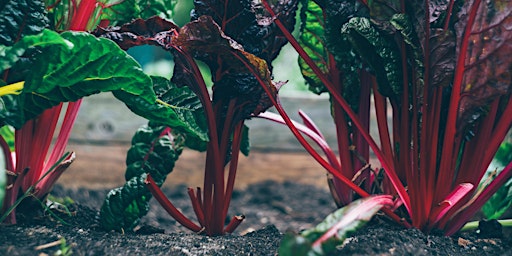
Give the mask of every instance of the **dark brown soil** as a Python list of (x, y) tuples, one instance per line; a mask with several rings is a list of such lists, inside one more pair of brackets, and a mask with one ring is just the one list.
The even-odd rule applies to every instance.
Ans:
[[(153, 200), (149, 214), (143, 218), (136, 232), (119, 233), (103, 231), (98, 225), (97, 217), (99, 208), (108, 189), (100, 184), (88, 184), (83, 182), (83, 176), (99, 170), (90, 168), (70, 170), (75, 178), (63, 177), (61, 184), (55, 187), (53, 195), (59, 197), (71, 197), (75, 202), (70, 208), (72, 215), (56, 212), (60, 219), (47, 214), (34, 218), (21, 216), (18, 225), (0, 226), (0, 255), (58, 255), (62, 245), (57, 242), (64, 238), (74, 255), (276, 255), (283, 232), (296, 232), (314, 226), (336, 208), (327, 190), (316, 181), (308, 182), (292, 180), (288, 178), (270, 180), (273, 176), (265, 170), (252, 172), (261, 174), (248, 181), (244, 178), (238, 183), (242, 189), (234, 192), (229, 215), (243, 214), (247, 217), (234, 234), (218, 237), (210, 237), (194, 234), (180, 226)], [(376, 218), (365, 227), (349, 238), (335, 255), (512, 255), (512, 242), (509, 235), (504, 238), (481, 238), (475, 233), (458, 234), (452, 237), (426, 235), (415, 229), (405, 229), (383, 218)], [(264, 163), (284, 172), (278, 175), (301, 176), (297, 169), (284, 168), (281, 164), (300, 165), (300, 159), (310, 165), (312, 161), (305, 157), (299, 157), (295, 154), (283, 154), (273, 162), (261, 161), (265, 154), (255, 154), (256, 159), (248, 157), (242, 165), (256, 169)], [(174, 181), (167, 183), (164, 190), (173, 203), (188, 216), (193, 216), (185, 185)], [(105, 170), (100, 170), (104, 176), (109, 176)], [(111, 171), (117, 175), (123, 174)], [(107, 187), (112, 188), (110, 182)]]

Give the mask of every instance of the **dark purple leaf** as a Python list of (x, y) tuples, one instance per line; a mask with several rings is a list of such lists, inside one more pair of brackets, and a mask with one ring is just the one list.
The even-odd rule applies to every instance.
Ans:
[[(211, 16), (215, 22), (219, 25), (224, 33), (244, 46), (244, 50), (261, 58), (269, 63), (276, 58), (281, 48), (287, 41), (274, 23), (272, 22), (274, 17), (271, 17), (260, 2), (247, 0), (237, 1), (227, 1), (194, 0), (195, 8), (192, 12), (192, 19), (195, 20), (204, 15)], [(295, 14), (297, 7), (298, 0), (279, 0), (272, 7), (286, 27), (292, 32), (295, 22)]]
[[(498, 97), (504, 95), (509, 95), (512, 91), (512, 1), (496, 1), (482, 2), (479, 7), (475, 21), (471, 29), (471, 34), (469, 37), (469, 45), (464, 66), (464, 78), (462, 84), (461, 101), (460, 101), (458, 117), (459, 127), (472, 122), (480, 117), (482, 113), (481, 108), (485, 106)], [(460, 18), (461, 22), (456, 25), (457, 37), (462, 39), (472, 1), (471, 1), (463, 7)], [(458, 54), (464, 54), (457, 48)], [(461, 42), (458, 42), (458, 47), (460, 47)]]
[(157, 15), (146, 20), (141, 19), (137, 19), (132, 22), (119, 27), (98, 28), (91, 33), (95, 35), (107, 38), (116, 42), (121, 48), (125, 50), (135, 46), (144, 45), (157, 45), (168, 49), (168, 45), (170, 42), (170, 38), (174, 33), (179, 31), (179, 27), (170, 21), (160, 18)]

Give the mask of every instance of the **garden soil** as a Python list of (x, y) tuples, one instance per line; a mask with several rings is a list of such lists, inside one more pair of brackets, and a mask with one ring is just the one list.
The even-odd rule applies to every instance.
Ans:
[[(141, 221), (135, 231), (115, 232), (102, 230), (98, 224), (98, 211), (108, 190), (122, 185), (124, 181), (124, 155), (129, 145), (76, 145), (77, 160), (61, 178), (51, 194), (58, 198), (71, 198), (74, 203), (69, 205), (67, 213), (60, 208), (53, 210), (53, 214), (44, 213), (33, 210), (31, 215), (19, 215), (18, 225), (0, 225), (0, 255), (63, 255), (71, 250), (73, 255), (277, 255), (280, 240), (286, 232), (297, 232), (315, 226), (327, 215), (336, 209), (327, 189), (323, 170), (304, 153), (252, 152), (249, 157), (242, 157), (229, 216), (244, 214), (246, 218), (234, 233), (223, 236), (211, 237), (196, 234), (181, 227), (152, 199), (150, 212)], [(450, 237), (435, 235), (426, 235), (415, 229), (405, 229), (381, 216), (377, 216), (363, 228), (350, 236), (334, 255), (512, 255), (512, 241), (509, 231), (490, 235), (473, 232), (460, 233)], [(164, 192), (184, 214), (193, 218), (193, 211), (186, 192), (188, 186), (195, 187), (201, 185), (204, 154), (186, 150), (164, 185)]]

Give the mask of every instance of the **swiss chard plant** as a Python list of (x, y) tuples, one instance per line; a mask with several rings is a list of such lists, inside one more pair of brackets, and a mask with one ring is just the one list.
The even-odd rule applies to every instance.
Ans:
[[(100, 24), (112, 24), (146, 14), (153, 15), (165, 6), (162, 1), (145, 1), (139, 6), (139, 1), (120, 1), (110, 5), (107, 1), (84, 0), (80, 1), (3, 1), (0, 7), (0, 97), (0, 127), (14, 127), (14, 135), (4, 128), (0, 142), (3, 152), (7, 177), (6, 195), (0, 211), (1, 219), (11, 223), (16, 223), (16, 206), (23, 202), (29, 204), (31, 200), (21, 200), (27, 198), (39, 200), (44, 198), (63, 171), (69, 166), (75, 157), (75, 153), (65, 153), (66, 145), (83, 97), (102, 92), (111, 92), (134, 112), (150, 119), (165, 119), (162, 123), (172, 126), (198, 140), (205, 140), (203, 132), (192, 127), (178, 118), (173, 108), (158, 102), (154, 91), (152, 78), (143, 73), (139, 64), (116, 44), (108, 39), (98, 38), (86, 32), (91, 30)], [(14, 136), (14, 145), (9, 145), (9, 136)]]
[[(455, 234), (512, 175), (512, 162), (508, 163), (482, 190), (477, 188), (497, 150), (512, 126), (512, 77), (512, 42), (511, 19), (512, 5), (511, 1), (402, 1), (342, 1), (318, 0), (306, 1), (301, 12), (302, 24), (299, 39), (295, 39), (282, 24), (280, 17), (267, 8), (283, 33), (300, 55), (300, 65), (312, 91), (318, 93), (327, 92), (331, 100), (331, 109), (337, 131), (339, 156), (332, 155), (333, 149), (322, 148), (329, 153), (326, 161), (309, 144), (278, 102), (274, 102), (282, 118), (312, 156), (333, 175), (333, 194), (339, 205), (345, 205), (356, 197), (365, 197), (371, 194), (391, 194), (397, 197), (394, 208), (384, 208), (391, 217), (402, 216), (401, 222), (427, 232), (439, 228), (447, 235)], [(379, 133), (377, 138), (372, 137), (368, 130), (370, 104), (373, 104)], [(305, 129), (316, 136), (317, 143), (327, 146), (318, 129), (305, 117)], [(369, 151), (377, 157), (381, 166), (377, 170), (369, 166)], [(262, 2), (268, 8), (267, 1)]]
[[(262, 6), (250, 1), (194, 1), (195, 7), (191, 15), (192, 21), (181, 27), (157, 17), (144, 20), (139, 19), (122, 26), (95, 30), (95, 34), (115, 41), (124, 49), (140, 45), (153, 45), (168, 51), (172, 54), (174, 61), (173, 77), (160, 90), (156, 90), (160, 101), (177, 109), (186, 108), (200, 108), (204, 123), (208, 130), (208, 142), (204, 147), (206, 154), (204, 177), (204, 184), (202, 188), (189, 188), (189, 195), (197, 218), (197, 222), (182, 214), (165, 196), (159, 187), (168, 172), (156, 171), (162, 158), (150, 159), (155, 152), (151, 146), (162, 134), (155, 132), (153, 138), (139, 145), (146, 150), (137, 155), (128, 153), (127, 163), (140, 162), (141, 169), (136, 179), (143, 177), (152, 194), (169, 213), (173, 217), (180, 223), (192, 231), (209, 235), (220, 235), (232, 232), (245, 217), (235, 216), (225, 225), (237, 169), (239, 153), (249, 154), (248, 129), (244, 124), (245, 120), (262, 112), (271, 106), (276, 97), (280, 84), (275, 84), (271, 79), (271, 68), (268, 64), (275, 58), (286, 41), (277, 27), (269, 21), (259, 22), (264, 18), (270, 18), (269, 14)], [(102, 224), (106, 229), (130, 229), (147, 210), (136, 208), (130, 191), (138, 190), (138, 183), (129, 182), (118, 191), (112, 191), (102, 207)], [(288, 30), (293, 28), (297, 1), (281, 1), (272, 6), (273, 10), (279, 12)], [(195, 60), (200, 60), (207, 64), (210, 69), (213, 82), (211, 95)], [(184, 105), (175, 105), (171, 100), (178, 95), (183, 95), (193, 91), (196, 99), (184, 100)], [(129, 218), (119, 217), (121, 212), (128, 214)], [(195, 149), (201, 149), (201, 145), (196, 145)], [(131, 150), (136, 150), (135, 143)], [(111, 203), (114, 199), (119, 203)]]

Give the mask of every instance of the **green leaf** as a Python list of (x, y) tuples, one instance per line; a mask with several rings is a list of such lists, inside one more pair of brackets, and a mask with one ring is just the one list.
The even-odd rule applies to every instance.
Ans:
[(183, 148), (183, 139), (180, 135), (171, 136), (166, 126), (151, 123), (140, 128), (135, 134), (132, 139), (132, 145), (127, 154), (126, 162), (127, 166), (125, 177), (127, 181), (124, 186), (111, 190), (108, 194), (100, 210), (100, 224), (104, 229), (121, 231), (122, 230), (128, 231), (134, 228), (138, 221), (149, 211), (149, 201), (152, 196), (145, 184), (146, 174), (151, 174), (158, 186), (161, 186), (165, 180), (167, 175), (173, 170), (175, 162), (179, 157)]
[(115, 91), (114, 95), (119, 99), (126, 103), (129, 108), (135, 113), (155, 122), (164, 124), (174, 129), (187, 137), (187, 146), (194, 149), (203, 150), (206, 148), (205, 143), (208, 139), (205, 116), (201, 103), (196, 95), (187, 87), (179, 87), (172, 83), (168, 79), (161, 77), (154, 76), (151, 77), (155, 92), (160, 103), (157, 104), (145, 101), (141, 99), (123, 91)]
[(15, 142), (14, 144), (15, 138), (14, 131), (13, 127), (7, 126), (7, 125), (0, 128), (0, 135), (7, 143), (8, 144), (11, 151), (12, 152), (14, 152), (15, 148)]
[(505, 166), (511, 162), (512, 162), (512, 143), (510, 142), (503, 142), (500, 146), (495, 156), (495, 158), (498, 162), (504, 166)]
[(48, 20), (46, 17), (44, 2), (37, 0), (5, 0), (0, 3), (0, 45), (11, 46), (25, 36), (38, 34), (46, 27)]
[[(159, 16), (163, 18), (171, 19), (173, 15), (173, 11), (177, 3), (177, 0), (168, 0), (170, 1), (162, 0), (126, 0), (120, 1), (108, 8), (104, 8), (100, 19), (106, 19), (111, 21), (109, 25), (113, 26), (122, 24), (130, 22), (134, 19), (139, 18), (145, 19), (149, 18), (153, 16)], [(102, 0), (108, 5), (109, 0)]]
[(242, 132), (242, 138), (241, 142), (240, 151), (246, 156), (248, 156), (250, 152), (250, 148), (249, 131), (249, 127), (244, 124)]
[(12, 67), (13, 64), (17, 62), (20, 58), (25, 53), (27, 49), (37, 47), (42, 48), (58, 46), (62, 46), (64, 51), (70, 50), (73, 48), (73, 44), (71, 42), (64, 39), (56, 32), (46, 29), (45, 28), (42, 32), (36, 35), (32, 35), (26, 36), (22, 38), (18, 42), (11, 46), (0, 45), (0, 72), (1, 72)]
[(21, 127), (25, 121), (35, 117), (44, 110), (62, 102), (75, 101), (83, 97), (101, 92), (118, 91), (127, 94), (144, 102), (155, 104), (156, 96), (153, 91), (151, 78), (144, 73), (136, 61), (109, 39), (99, 39), (89, 34), (82, 32), (66, 32), (61, 35), (64, 40), (68, 41), (73, 45), (73, 49), (66, 49), (58, 45), (48, 47), (33, 56), (32, 69), (25, 79), (25, 86), (21, 95), (2, 97), (4, 105), (0, 109), (0, 120), (17, 128)]
[(499, 219), (512, 205), (512, 180), (510, 180), (497, 190), (498, 191), (486, 202), (482, 208), (482, 212), (486, 219)]
[(328, 255), (334, 252), (336, 246), (341, 245), (345, 238), (368, 222), (384, 205), (392, 205), (392, 201), (390, 196), (372, 196), (357, 200), (327, 216), (325, 220), (319, 224), (314, 228), (303, 231), (300, 235), (286, 234), (282, 241), (279, 250), (279, 255), (283, 256), (322, 255)]
[[(312, 60), (313, 60), (324, 74), (328, 74), (329, 70), (329, 53), (327, 50), (324, 34), (324, 29), (323, 10), (315, 2), (310, 0), (307, 5), (302, 7), (300, 13), (302, 22), (300, 31), (299, 42), (301, 46)], [(299, 65), (302, 74), (308, 84), (308, 89), (316, 94), (320, 94), (327, 91), (326, 88), (320, 80), (314, 73), (309, 65), (303, 60), (305, 59), (299, 57)]]
[(375, 74), (378, 82), (380, 92), (384, 95), (398, 101), (402, 90), (402, 70), (399, 51), (393, 42), (393, 38), (380, 33), (372, 24), (368, 18), (360, 17), (356, 17), (349, 20), (342, 28), (342, 34), (347, 36), (356, 50), (370, 66)]

